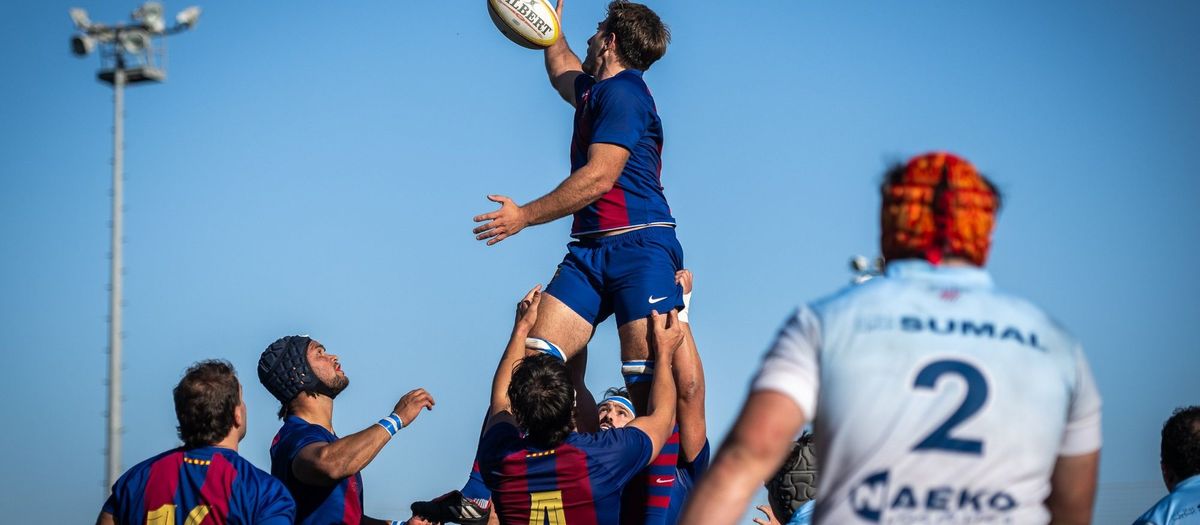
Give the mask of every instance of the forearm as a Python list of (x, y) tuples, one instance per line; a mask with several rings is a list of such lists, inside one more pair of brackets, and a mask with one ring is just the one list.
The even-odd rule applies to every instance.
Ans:
[[(676, 413), (676, 399), (677, 393), (673, 371), (674, 366), (670, 359), (666, 360), (658, 359), (655, 365), (655, 371), (652, 382), (647, 407), (648, 414), (646, 418), (649, 425), (644, 429), (653, 433), (652, 438), (656, 445), (654, 456), (657, 456), (657, 452), (670, 436)], [(659, 351), (656, 355), (662, 355)]]
[(325, 476), (331, 481), (337, 481), (354, 475), (366, 467), (390, 440), (391, 435), (378, 424), (374, 424), (369, 427), (356, 433), (342, 437), (337, 440), (322, 447), (316, 454), (314, 460), (314, 470)]
[(675, 379), (678, 395), (676, 418), (679, 427), (680, 449), (681, 456), (687, 461), (693, 461), (700, 452), (707, 441), (705, 411), (705, 384), (702, 363), (689, 325), (684, 323), (683, 328), (685, 336), (683, 343), (676, 353), (674, 364)]
[(522, 206), (530, 225), (543, 224), (571, 214), (595, 201), (612, 189), (615, 179), (610, 177), (605, 177), (602, 170), (590, 163), (574, 172), (551, 192)]
[(748, 507), (754, 492), (771, 473), (762, 474), (752, 473), (746, 464), (740, 462), (746, 455), (742, 450), (733, 450), (730, 445), (725, 445), (704, 477), (703, 481), (689, 497), (679, 523), (735, 524)]
[(488, 413), (488, 417), (510, 409), (510, 401), (507, 393), (511, 380), (514, 367), (526, 355), (525, 344), (530, 328), (520, 323), (514, 327), (509, 341), (497, 367), (493, 380), (491, 399), (491, 405)]

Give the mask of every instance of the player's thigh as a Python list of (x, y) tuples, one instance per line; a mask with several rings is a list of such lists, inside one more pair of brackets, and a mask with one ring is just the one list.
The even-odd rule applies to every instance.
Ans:
[(648, 332), (648, 319), (643, 318), (630, 321), (618, 327), (618, 332), (620, 343), (622, 361), (650, 359)]
[(561, 350), (568, 361), (572, 360), (587, 344), (593, 332), (592, 324), (562, 301), (548, 292), (543, 295), (539, 306), (537, 322), (530, 333), (531, 337), (540, 338), (550, 342)]

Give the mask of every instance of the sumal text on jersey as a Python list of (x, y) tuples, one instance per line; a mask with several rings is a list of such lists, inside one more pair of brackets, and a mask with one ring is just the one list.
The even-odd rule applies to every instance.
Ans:
[(904, 332), (915, 333), (926, 333), (938, 335), (985, 338), (1011, 342), (1040, 351), (1046, 351), (1041, 345), (1038, 336), (1035, 332), (1023, 330), (1015, 326), (1008, 326), (991, 321), (963, 319), (942, 319), (912, 315), (901, 315), (898, 319), (884, 316), (860, 317), (855, 321), (855, 331), (867, 332), (898, 329)]

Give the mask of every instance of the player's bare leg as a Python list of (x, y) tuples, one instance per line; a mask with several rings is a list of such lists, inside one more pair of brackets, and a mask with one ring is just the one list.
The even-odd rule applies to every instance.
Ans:
[[(596, 431), (598, 416), (594, 395), (587, 389), (584, 379), (587, 359), (586, 346), (594, 332), (594, 328), (590, 323), (561, 301), (548, 293), (544, 293), (539, 307), (538, 318), (530, 336), (548, 341), (558, 347), (566, 359), (576, 390), (576, 402), (577, 408), (576, 421), (581, 432)], [(531, 349), (529, 353), (537, 352)]]
[[(649, 352), (649, 342), (647, 329), (648, 323), (646, 319), (637, 319), (628, 322), (618, 328), (621, 351), (621, 362), (650, 359)], [(646, 413), (649, 396), (651, 381), (630, 381), (628, 375), (626, 385), (637, 414)]]

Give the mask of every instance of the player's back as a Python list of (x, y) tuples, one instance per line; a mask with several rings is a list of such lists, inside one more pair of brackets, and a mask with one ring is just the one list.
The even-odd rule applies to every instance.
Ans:
[(1029, 302), (995, 290), (987, 273), (976, 267), (935, 267), (922, 261), (893, 261), (886, 276), (844, 291), (801, 310), (786, 328), (765, 364), (759, 387), (770, 382), (768, 367), (779, 358), (809, 360), (811, 372), (798, 376), (820, 383), (814, 407), (805, 407), (806, 416), (814, 418), (817, 448), (822, 451), (822, 476), (816, 511), (817, 523), (891, 522), (906, 523), (1048, 522), (1049, 516), (1043, 504), (1050, 490), (1049, 479), (1058, 456), (1092, 452), (1099, 447), (1099, 399), (1078, 343), (1043, 312)]
[(552, 523), (614, 525), (618, 524), (621, 489), (650, 459), (652, 448), (649, 437), (637, 428), (616, 429), (589, 434), (572, 433), (563, 444), (551, 449), (532, 448), (515, 426), (502, 422), (488, 430), (481, 441), (478, 459), (481, 472), (492, 496), (501, 524)]
[(186, 523), (245, 524), (253, 523), (276, 525), (292, 524), (295, 514), (295, 504), (282, 484), (241, 457), (233, 450), (212, 446), (189, 449), (174, 449), (145, 460), (124, 473), (114, 485), (112, 494), (104, 507), (105, 512), (112, 514), (117, 524), (181, 524)]

